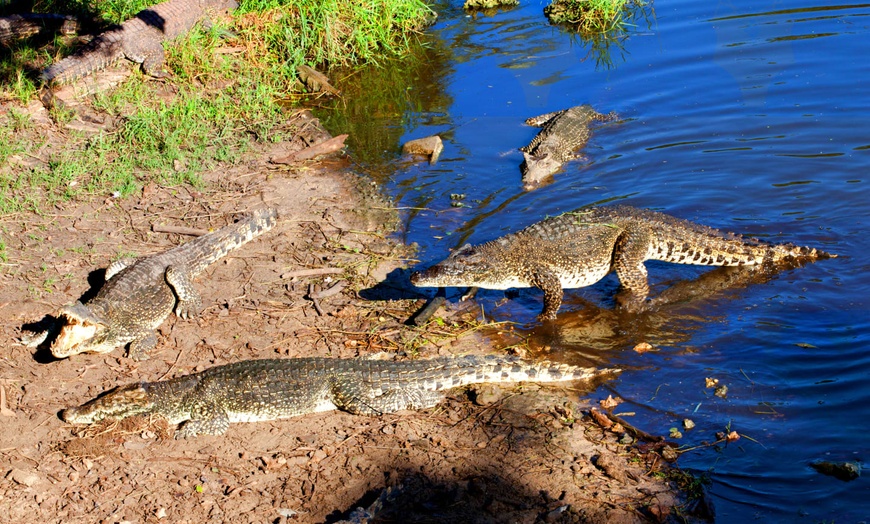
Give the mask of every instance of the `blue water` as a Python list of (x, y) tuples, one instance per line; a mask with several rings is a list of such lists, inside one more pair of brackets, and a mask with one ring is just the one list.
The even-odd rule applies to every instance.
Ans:
[[(529, 332), (531, 346), (563, 360), (617, 365), (627, 370), (595, 395), (615, 394), (628, 401), (616, 410), (636, 412), (631, 422), (653, 433), (666, 434), (688, 417), (698, 424), (679, 441), (686, 446), (699, 445), (727, 427), (745, 436), (736, 443), (684, 453), (680, 466), (710, 473), (718, 521), (750, 518), (764, 522), (856, 522), (870, 519), (870, 474), (848, 483), (816, 473), (808, 464), (816, 460), (870, 461), (867, 433), (870, 428), (870, 257), (870, 186), (870, 5), (780, 2), (655, 0), (653, 15), (637, 24), (605, 60), (568, 32), (549, 26), (542, 14), (543, 2), (525, 0), (522, 6), (490, 16), (466, 16), (454, 1), (439, 7), (440, 20), (434, 28), (439, 79), (425, 82), (439, 97), (413, 97), (394, 114), (372, 115), (373, 125), (400, 128), (400, 140), (381, 151), (382, 159), (367, 164), (405, 209), (406, 241), (419, 243), (423, 266), (438, 261), (462, 243), (486, 241), (554, 214), (592, 203), (619, 200), (716, 227), (773, 241), (821, 247), (842, 256), (791, 270), (771, 278), (628, 322), (612, 311), (617, 282), (612, 276), (589, 288), (569, 291), (555, 326), (543, 326), (534, 319), (541, 308), (541, 292), (527, 289), (505, 302), (503, 291), (482, 291), (477, 298), (488, 318), (519, 321)], [(534, 191), (523, 191), (518, 167), (522, 159), (516, 148), (528, 143), (538, 130), (522, 125), (524, 118), (585, 103), (620, 114), (619, 122), (598, 127), (585, 150), (586, 160), (571, 163), (548, 184)], [(438, 133), (445, 139), (445, 151), (436, 165), (400, 160), (398, 142)], [(648, 263), (655, 294), (680, 281), (702, 280), (708, 269)], [(716, 377), (730, 389), (725, 400), (704, 387), (705, 377)], [(659, 351), (640, 354), (631, 350), (639, 342), (651, 342)], [(464, 194), (463, 207), (452, 207), (450, 194)], [(461, 290), (447, 290), (452, 301)]]

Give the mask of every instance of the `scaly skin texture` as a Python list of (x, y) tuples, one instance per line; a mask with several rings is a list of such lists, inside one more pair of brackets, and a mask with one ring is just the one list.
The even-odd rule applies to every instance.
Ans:
[(604, 114), (598, 113), (590, 105), (583, 105), (527, 119), (526, 124), (543, 128), (529, 145), (520, 148), (524, 156), (524, 161), (521, 165), (522, 179), (526, 187), (530, 189), (546, 178), (558, 171), (565, 162), (578, 158), (577, 151), (585, 146), (591, 136), (591, 125), (596, 121), (611, 121), (617, 118), (616, 113)]
[(457, 287), (472, 286), (499, 290), (536, 286), (544, 291), (544, 307), (540, 318), (554, 320), (563, 298), (563, 289), (590, 286), (615, 269), (623, 287), (620, 304), (630, 310), (642, 309), (649, 290), (644, 260), (657, 260), (674, 263), (716, 266), (748, 266), (808, 261), (836, 256), (814, 248), (771, 244), (730, 234), (657, 212), (620, 205), (578, 209), (534, 224), (522, 230), (478, 246), (465, 245), (443, 261), (410, 277), (413, 285), (425, 287)]
[(82, 49), (45, 69), (39, 77), (44, 83), (57, 85), (64, 84), (108, 67), (124, 58), (140, 64), (146, 74), (156, 77), (166, 76), (163, 70), (164, 56), (162, 42), (172, 40), (187, 32), (210, 11), (216, 12), (234, 9), (239, 4), (234, 0), (170, 0), (141, 11), (133, 18), (98, 35)]
[(27, 38), (43, 32), (57, 32), (67, 35), (75, 33), (79, 30), (79, 23), (74, 17), (65, 15), (44, 13), (25, 13), (0, 17), (0, 45), (7, 45), (15, 40)]
[[(107, 353), (130, 342), (129, 357), (136, 359), (148, 359), (148, 352), (157, 343), (155, 329), (174, 311), (181, 318), (193, 318), (199, 311), (201, 300), (192, 283), (194, 278), (208, 266), (234, 249), (273, 227), (276, 221), (276, 211), (265, 208), (235, 223), (159, 254), (135, 259), (122, 259), (109, 266), (106, 271), (106, 282), (95, 297), (85, 304), (79, 302), (63, 307), (57, 315), (61, 324), (60, 331), (51, 345), (51, 353), (59, 359), (82, 353)], [(29, 345), (38, 345), (47, 336), (48, 332), (33, 337)]]
[(108, 418), (120, 419), (135, 415), (154, 414), (164, 417), (172, 424), (182, 424), (175, 437), (186, 438), (203, 434), (220, 435), (226, 432), (230, 423), (274, 420), (312, 413), (339, 409), (352, 413), (372, 416), (404, 410), (432, 407), (443, 399), (443, 391), (465, 385), (486, 382), (553, 382), (587, 380), (599, 375), (618, 371), (579, 367), (549, 362), (535, 363), (508, 356), (468, 356), (397, 362), (378, 360), (315, 358), (249, 360), (211, 368), (199, 373), (159, 382), (134, 384), (117, 388), (77, 408), (66, 409), (62, 415), (65, 421), (73, 423), (91, 423)]

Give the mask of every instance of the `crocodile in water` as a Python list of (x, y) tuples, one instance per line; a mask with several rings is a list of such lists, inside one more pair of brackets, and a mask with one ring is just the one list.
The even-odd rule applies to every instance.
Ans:
[[(77, 302), (62, 308), (58, 314), (59, 332), (51, 345), (51, 353), (59, 359), (82, 353), (106, 353), (129, 342), (129, 357), (137, 359), (148, 358), (147, 352), (157, 343), (155, 329), (174, 311), (181, 319), (196, 316), (202, 301), (193, 284), (193, 279), (209, 265), (256, 236), (272, 228), (276, 220), (276, 212), (272, 209), (265, 209), (254, 213), (233, 224), (161, 253), (136, 259), (121, 259), (111, 264), (106, 270), (106, 282), (95, 297), (86, 303)], [(35, 347), (48, 337), (50, 330), (24, 341)]]
[(618, 300), (628, 310), (642, 309), (649, 290), (644, 261), (651, 259), (675, 263), (716, 266), (745, 266), (806, 261), (837, 256), (814, 248), (771, 244), (726, 233), (658, 212), (621, 205), (580, 209), (543, 220), (524, 229), (478, 246), (464, 245), (445, 260), (410, 277), (413, 285), (426, 287), (469, 286), (500, 290), (536, 286), (544, 291), (543, 319), (554, 319), (562, 301), (563, 289), (590, 286), (615, 269), (623, 288)]
[(531, 188), (560, 169), (563, 164), (578, 157), (576, 152), (584, 146), (591, 136), (591, 125), (596, 121), (611, 121), (617, 118), (616, 113), (604, 114), (598, 113), (589, 105), (581, 105), (527, 119), (526, 124), (542, 128), (529, 145), (519, 148), (523, 153), (524, 161), (521, 165), (522, 179), (525, 186)]
[(157, 414), (174, 424), (181, 424), (175, 437), (186, 438), (202, 434), (219, 435), (225, 433), (232, 422), (251, 422), (273, 420), (338, 409), (355, 414), (376, 415), (408, 409), (421, 409), (434, 406), (443, 399), (443, 391), (470, 384), (489, 382), (552, 382), (586, 380), (602, 374), (618, 372), (614, 369), (601, 370), (547, 362), (531, 362), (508, 356), (467, 356), (441, 357), (427, 360), (393, 361), (359, 359), (309, 358), (249, 360), (211, 368), (201, 372), (164, 381), (137, 383), (117, 388), (77, 408), (66, 409), (61, 416), (65, 421), (73, 423), (91, 423), (108, 418), (119, 419), (136, 415)]
[(210, 12), (216, 12), (234, 9), (239, 4), (234, 0), (169, 0), (140, 11), (135, 17), (109, 29), (98, 35), (82, 49), (43, 70), (39, 78), (44, 82), (57, 85), (67, 83), (105, 68), (124, 58), (140, 64), (145, 73), (155, 77), (166, 76), (163, 70), (164, 54), (162, 42), (174, 39), (187, 32)]
[(56, 32), (66, 35), (73, 34), (79, 30), (80, 24), (75, 17), (66, 15), (45, 13), (25, 13), (0, 17), (0, 45), (7, 45), (15, 40), (27, 38), (45, 32)]

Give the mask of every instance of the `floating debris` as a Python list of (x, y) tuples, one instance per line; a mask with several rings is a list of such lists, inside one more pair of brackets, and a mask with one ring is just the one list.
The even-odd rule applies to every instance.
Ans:
[(647, 352), (656, 350), (656, 348), (650, 344), (646, 342), (639, 343), (633, 348), (635, 352), (642, 354)]
[(683, 419), (682, 424), (684, 429), (686, 430), (690, 430), (694, 428), (695, 427), (695, 423), (690, 419), (686, 418), (687, 419)]

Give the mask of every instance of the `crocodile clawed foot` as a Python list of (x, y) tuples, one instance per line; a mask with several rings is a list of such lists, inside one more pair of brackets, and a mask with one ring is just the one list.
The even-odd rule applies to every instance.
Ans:
[(649, 310), (651, 304), (647, 301), (646, 296), (639, 295), (630, 291), (625, 290), (618, 293), (615, 298), (617, 307), (620, 311), (632, 314), (637, 314)]

